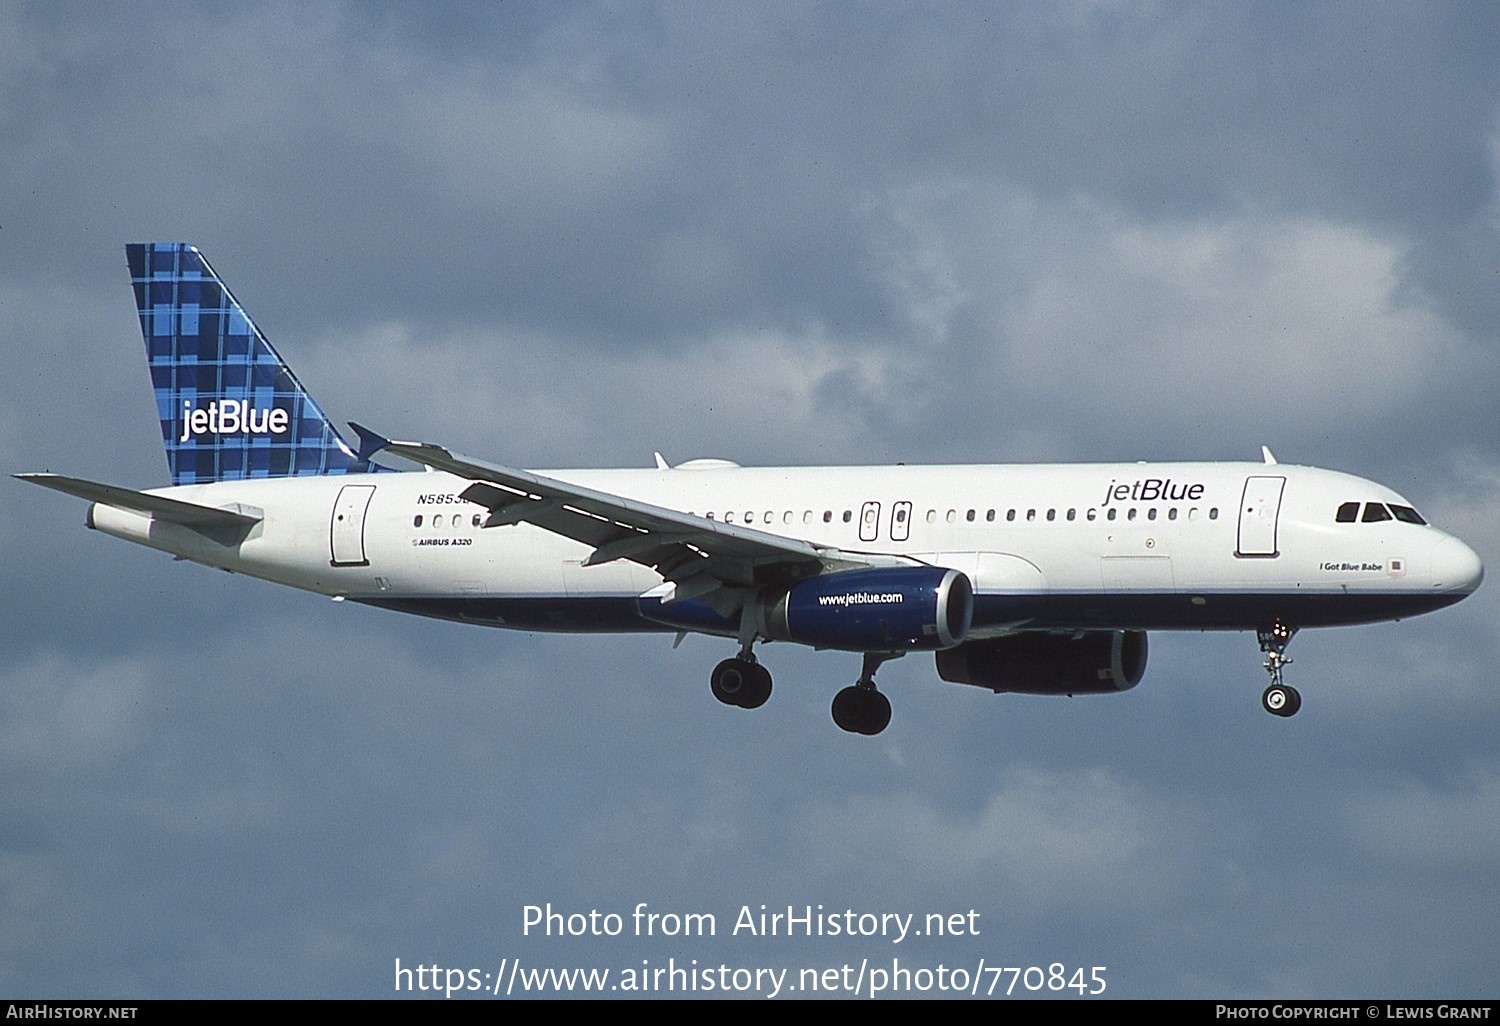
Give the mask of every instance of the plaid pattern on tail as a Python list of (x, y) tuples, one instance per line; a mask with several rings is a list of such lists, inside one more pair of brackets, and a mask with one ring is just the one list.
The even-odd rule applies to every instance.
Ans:
[(128, 244), (126, 250), (173, 485), (240, 479), (369, 472), (378, 469), (358, 459), (197, 249), (181, 243)]

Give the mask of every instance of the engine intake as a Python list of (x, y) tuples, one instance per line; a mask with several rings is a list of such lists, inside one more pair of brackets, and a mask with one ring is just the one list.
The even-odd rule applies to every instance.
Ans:
[(1127, 690), (1137, 685), (1144, 675), (1147, 659), (1147, 635), (1140, 631), (1098, 632), (1070, 635), (1022, 633), (995, 639), (973, 641), (936, 653), (936, 668), (943, 681), (987, 687), (994, 691), (1049, 695), (1103, 694)]

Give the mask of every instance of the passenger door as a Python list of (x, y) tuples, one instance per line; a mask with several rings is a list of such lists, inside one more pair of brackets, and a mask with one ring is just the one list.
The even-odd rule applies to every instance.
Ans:
[(1286, 478), (1278, 476), (1249, 476), (1245, 483), (1240, 509), (1236, 555), (1242, 557), (1274, 557), (1278, 555), (1277, 532), (1279, 509)]
[(367, 510), (375, 489), (374, 485), (347, 485), (340, 490), (333, 508), (330, 528), (331, 566), (368, 566), (364, 546), (364, 523)]

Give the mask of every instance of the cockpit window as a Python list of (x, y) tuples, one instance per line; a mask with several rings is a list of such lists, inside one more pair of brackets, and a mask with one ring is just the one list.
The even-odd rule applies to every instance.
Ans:
[(1359, 520), (1365, 523), (1383, 522), (1393, 519), (1406, 523), (1424, 525), (1428, 522), (1412, 507), (1399, 504), (1365, 503), (1362, 518), (1360, 514), (1361, 502), (1346, 502), (1339, 505), (1335, 515), (1335, 521), (1339, 523), (1352, 523)]

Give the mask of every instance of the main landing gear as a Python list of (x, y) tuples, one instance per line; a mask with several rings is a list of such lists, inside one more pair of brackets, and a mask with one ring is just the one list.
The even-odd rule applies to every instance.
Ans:
[(746, 651), (739, 656), (721, 661), (711, 675), (711, 688), (715, 697), (725, 704), (747, 709), (758, 708), (768, 700), (772, 690), (772, 678), (768, 670), (759, 664), (752, 652)]
[(1291, 717), (1300, 709), (1302, 702), (1300, 694), (1295, 688), (1284, 683), (1283, 668), (1293, 661), (1284, 654), (1296, 630), (1278, 618), (1270, 629), (1257, 631), (1257, 638), (1262, 652), (1267, 653), (1264, 667), (1270, 675), (1271, 681), (1262, 696), (1262, 707), (1271, 714), (1283, 717)]
[(737, 656), (723, 661), (716, 666), (711, 676), (711, 688), (715, 697), (725, 704), (747, 709), (757, 709), (769, 699), (772, 689), (772, 679), (769, 671), (759, 664), (753, 650), (757, 634), (751, 606), (747, 603), (742, 611), (740, 629), (740, 651)]
[[(832, 716), (837, 726), (848, 732), (870, 736), (879, 734), (888, 726), (892, 715), (891, 703), (876, 687), (874, 676), (878, 666), (905, 653), (865, 653), (860, 681), (839, 691), (832, 702)], [(769, 699), (772, 689), (772, 677), (747, 647), (739, 655), (718, 663), (711, 676), (711, 690), (716, 698), (727, 705), (748, 709), (758, 708)]]
[(874, 675), (880, 664), (905, 654), (898, 652), (885, 653), (865, 653), (859, 681), (839, 691), (832, 702), (832, 716), (837, 726), (844, 731), (870, 736), (879, 734), (888, 726), (893, 712), (888, 698), (876, 689)]

